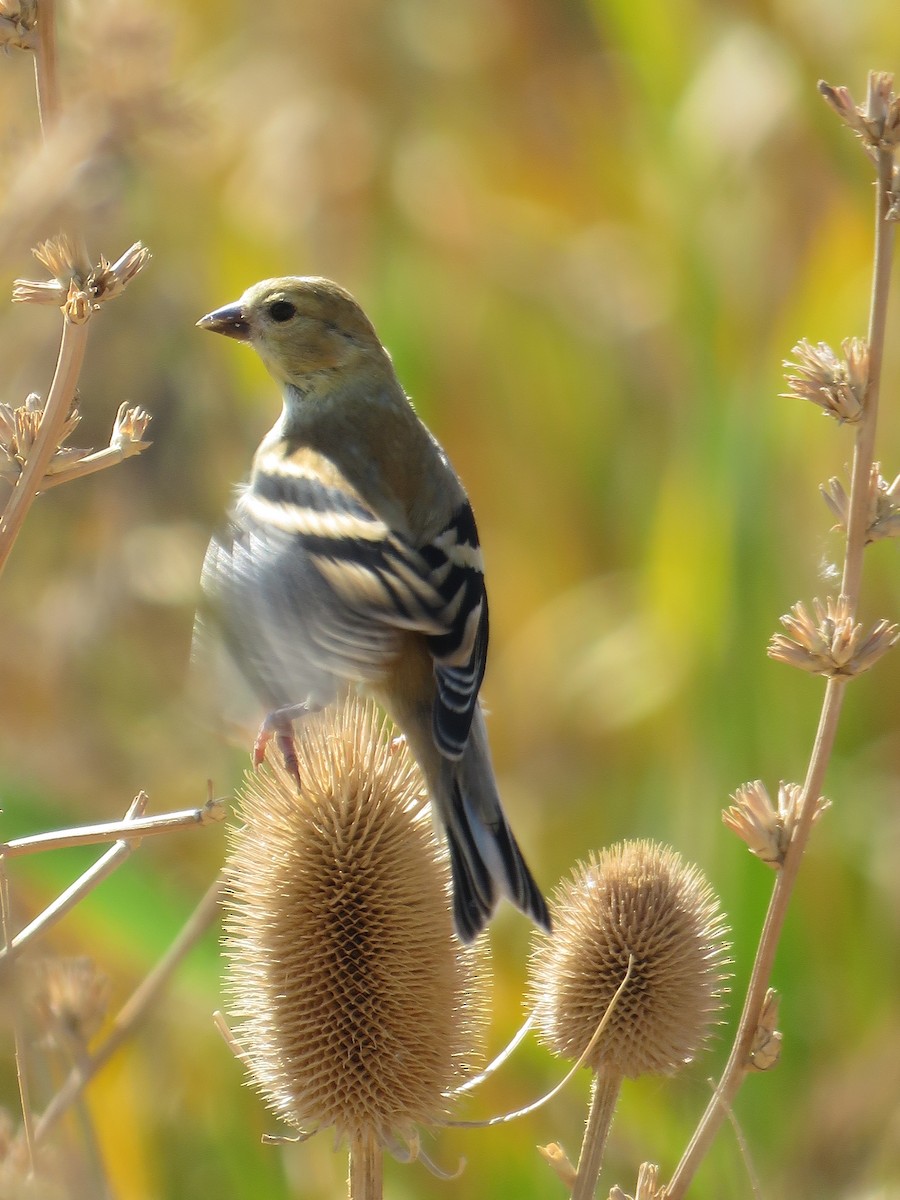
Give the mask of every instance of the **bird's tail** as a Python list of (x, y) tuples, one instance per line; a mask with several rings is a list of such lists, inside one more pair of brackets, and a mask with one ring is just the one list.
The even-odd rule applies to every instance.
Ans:
[(470, 734), (463, 756), (458, 761), (442, 760), (436, 804), (446, 829), (452, 872), (454, 919), (458, 935), (463, 942), (472, 942), (490, 920), (501, 897), (505, 895), (528, 917), (549, 932), (551, 923), (546, 903), (530, 872), (504, 814), (497, 791), (481, 709), (476, 709)]

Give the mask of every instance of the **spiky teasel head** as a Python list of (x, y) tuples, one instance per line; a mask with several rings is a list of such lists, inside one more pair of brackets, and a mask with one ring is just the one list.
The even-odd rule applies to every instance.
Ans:
[(727, 930), (716, 896), (698, 869), (685, 864), (676, 851), (647, 840), (620, 843), (578, 865), (570, 878), (558, 887), (552, 905), (554, 935), (536, 940), (529, 968), (529, 991), (539, 1037), (557, 1054), (577, 1059), (587, 1047), (632, 962), (632, 973), (611, 1014), (607, 1026), (586, 1061), (595, 1071), (602, 1068), (617, 1076), (634, 1077), (648, 1073), (672, 1073), (700, 1051), (721, 1007), (727, 960)]
[(486, 1020), (484, 948), (464, 948), (453, 933), (448, 866), (425, 811), (423, 778), (404, 745), (391, 744), (386, 728), (371, 706), (356, 700), (306, 720), (297, 728), (300, 788), (279, 763), (248, 777), (239, 801), (244, 827), (233, 832), (227, 868), (230, 887), (225, 937), (226, 989), (232, 997), (231, 1014), (241, 1023), (233, 1030), (254, 1083), (271, 1107), (289, 1124), (305, 1129), (333, 1128), (339, 1137), (391, 1146), (399, 1139), (415, 1146), (415, 1126), (434, 1124), (446, 1115), (449, 1091), (463, 1081), (479, 1059)]

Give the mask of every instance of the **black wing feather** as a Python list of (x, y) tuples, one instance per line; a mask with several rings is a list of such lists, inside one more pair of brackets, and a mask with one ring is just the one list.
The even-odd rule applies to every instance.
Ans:
[(431, 568), (431, 579), (436, 580), (445, 603), (446, 632), (428, 637), (427, 642), (434, 660), (437, 691), (433, 714), (433, 737), (438, 748), (447, 758), (459, 759), (464, 752), (485, 669), (489, 635), (488, 607), (476, 525), (470, 505), (466, 502), (455, 513), (445, 532), (421, 552)]

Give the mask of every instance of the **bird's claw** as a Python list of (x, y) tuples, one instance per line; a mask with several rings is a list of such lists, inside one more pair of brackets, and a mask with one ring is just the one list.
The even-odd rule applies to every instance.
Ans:
[(268, 745), (274, 738), (275, 744), (282, 757), (285, 768), (300, 789), (301, 784), (298, 759), (293, 730), (293, 720), (320, 711), (320, 707), (307, 702), (274, 711), (266, 716), (259, 729), (253, 747), (252, 758), (254, 769), (259, 769), (265, 760)]

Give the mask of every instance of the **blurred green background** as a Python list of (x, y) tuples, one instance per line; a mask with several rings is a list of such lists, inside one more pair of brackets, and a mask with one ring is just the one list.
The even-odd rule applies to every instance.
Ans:
[[(28, 247), (65, 224), (82, 223), (92, 254), (113, 258), (139, 237), (154, 251), (149, 269), (92, 323), (75, 444), (102, 446), (123, 398), (151, 410), (153, 447), (138, 460), (43, 496), (30, 515), (0, 588), (0, 797), (3, 837), (121, 815), (141, 787), (157, 812), (203, 803), (208, 777), (227, 795), (246, 766), (246, 747), (231, 747), (197, 714), (184, 689), (197, 578), (205, 544), (279, 403), (254, 355), (192, 328), (198, 318), (266, 275), (328, 274), (352, 290), (373, 319), (416, 406), (445, 446), (472, 496), (488, 565), (494, 639), (485, 690), (502, 793), (536, 876), (548, 889), (591, 849), (638, 835), (670, 842), (709, 874), (734, 925), (734, 1006), (742, 996), (773, 876), (720, 823), (728, 793), (749, 778), (802, 780), (821, 702), (821, 683), (766, 659), (765, 642), (790, 604), (832, 590), (843, 550), (817, 485), (847, 469), (852, 435), (782, 392), (781, 363), (799, 337), (832, 342), (865, 332), (871, 264), (871, 171), (863, 153), (815, 93), (819, 76), (863, 96), (868, 69), (900, 70), (900, 23), (891, 0), (452, 0), (282, 0), (268, 4), (58, 0), (63, 90), (77, 120), (99, 130), (86, 160), (34, 168), (38, 135), (30, 59), (17, 53), (0, 61), (0, 262), (6, 294), (16, 276), (41, 276)], [(900, 1197), (900, 662), (895, 655), (851, 687), (826, 790), (835, 803), (815, 834), (776, 964), (785, 1047), (778, 1069), (747, 1082), (734, 1109), (752, 1164), (726, 1125), (690, 1194), (749, 1198), (755, 1171), (764, 1197)], [(113, 1193), (122, 1200), (341, 1196), (346, 1163), (327, 1134), (302, 1147), (261, 1147), (260, 1134), (275, 1127), (214, 1030), (209, 1013), (221, 1004), (214, 934), (186, 962), (148, 1023), (88, 1093)], [(114, 1008), (124, 1001), (172, 938), (223, 859), (222, 826), (153, 840), (58, 927), (46, 949), (92, 956), (111, 977)], [(533, 1147), (557, 1139), (576, 1154), (589, 1082), (584, 1072), (547, 1109), (505, 1128), (426, 1135), (428, 1155), (461, 1178), (437, 1182), (420, 1166), (388, 1165), (387, 1196), (526, 1200), (564, 1195)], [(737, 1017), (732, 1008), (709, 1053), (678, 1079), (626, 1083), (602, 1181), (633, 1191), (639, 1162), (658, 1161), (667, 1179), (706, 1103)], [(0, 329), (6, 404), (49, 387), (60, 323), (54, 309), (7, 307)], [(519, 1026), (528, 933), (524, 920), (505, 910), (493, 924), (495, 1048)], [(486, 1116), (528, 1102), (557, 1080), (563, 1068), (530, 1044), (459, 1115)], [(17, 921), (30, 920), (92, 857), (60, 851), (11, 866)], [(900, 309), (891, 314), (880, 452), (889, 479), (900, 469)], [(864, 613), (897, 618), (897, 544), (882, 542), (867, 551)], [(0, 1104), (16, 1109), (11, 1037), (4, 1017), (0, 1050)], [(53, 1090), (50, 1076), (34, 1081), (38, 1111)]]

